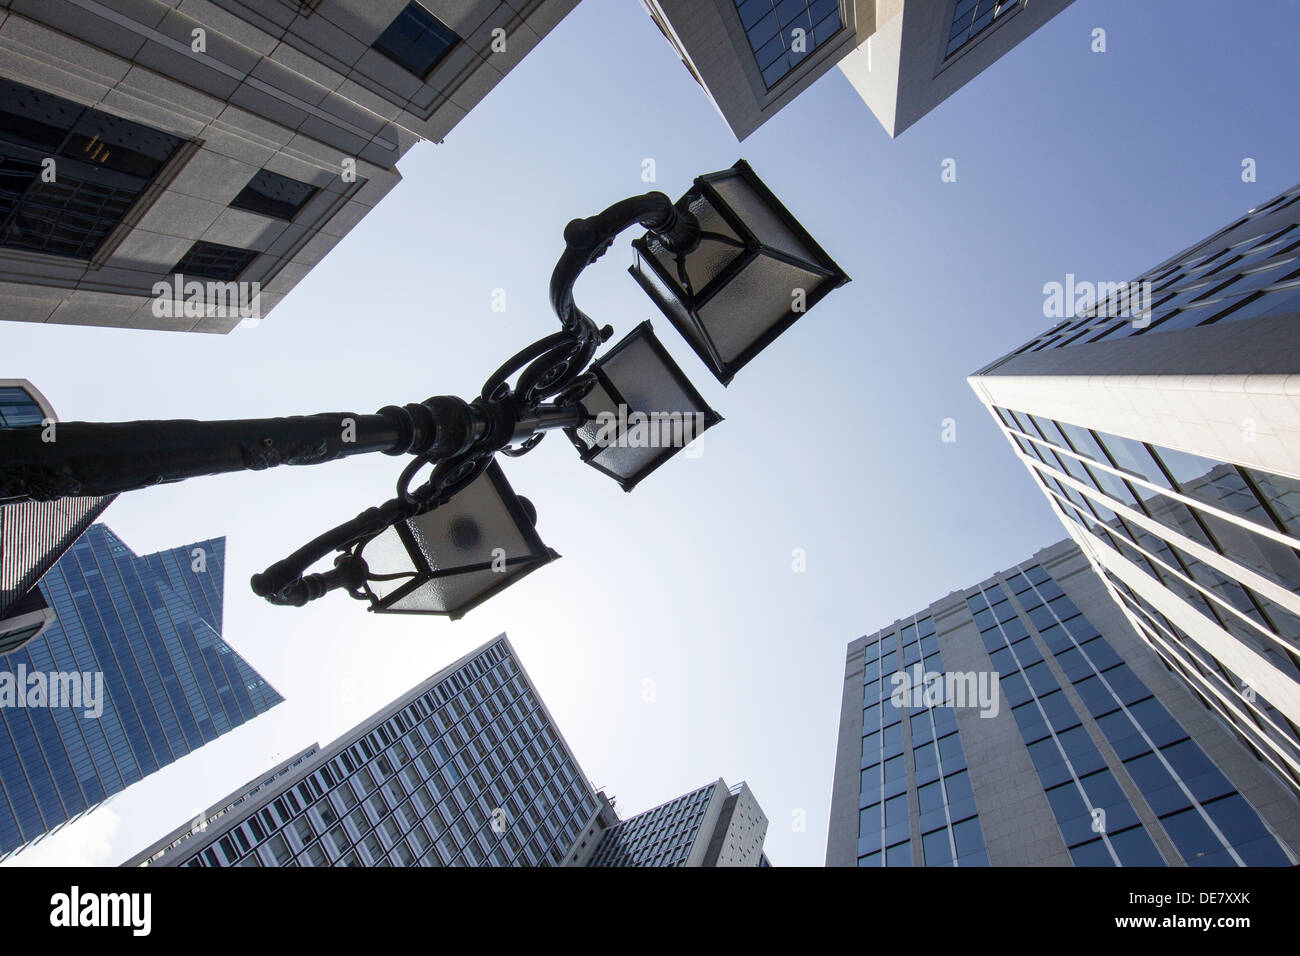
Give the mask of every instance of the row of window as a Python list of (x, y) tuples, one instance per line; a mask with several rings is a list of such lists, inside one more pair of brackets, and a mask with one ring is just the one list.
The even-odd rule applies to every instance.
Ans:
[(181, 144), (179, 138), (7, 79), (0, 79), (0, 246), (84, 259), (90, 257)]
[(702, 820), (714, 796), (715, 783), (619, 823), (604, 834), (588, 865), (593, 867), (610, 866), (684, 866), (697, 837)]
[[(170, 727), (167, 739), (184, 753), (212, 737), (197, 734), (190, 716), (200, 721), (209, 715), (221, 730), (240, 724), (270, 706), (269, 698), (244, 692), (258, 676), (224, 644), (211, 622), (220, 620), (222, 565), (220, 549), (205, 541), (200, 547), (205, 555), (204, 571), (195, 573), (191, 565), (192, 546), (142, 558), (107, 546), (112, 541), (98, 524), (79, 539), (45, 579), (47, 596), (58, 614), (60, 631), (72, 638), (63, 623), (75, 620), (96, 649), (92, 658), (76, 660), (82, 670), (106, 665), (107, 675), (123, 674), (136, 694), (134, 709), (149, 724), (161, 719)], [(186, 703), (181, 703), (175, 686), (165, 678), (174, 674), (185, 691)], [(96, 640), (103, 640), (112, 650), (104, 654)], [(171, 722), (179, 717), (185, 737)], [(66, 664), (77, 658), (61, 657)]]
[[(1122, 518), (1091, 494), (1084, 496), (1053, 474), (1039, 470), (1039, 478), (1067, 517), (1073, 517), (1095, 536), (1116, 549), (1231, 634), (1261, 653), (1274, 654), (1284, 672), (1300, 677), (1294, 651), (1300, 647), (1300, 618), (1256, 588), (1230, 578), (1177, 543), (1187, 538), (1292, 590), (1300, 573), (1295, 549), (1273, 538), (1231, 522), (1197, 505), (1193, 508), (1162, 493), (1133, 499), (1128, 506), (1177, 534), (1166, 539), (1152, 533), (1136, 521)], [(1225, 464), (1214, 468), (1221, 507), (1263, 525), (1265, 518), (1289, 535), (1294, 529), (1295, 481)], [(1164, 487), (1204, 500), (1210, 497), (1206, 482), (1195, 482), (1158, 469), (1166, 458), (1177, 461), (1179, 453), (1094, 432), (1089, 434), (1118, 450), (1116, 461), (1145, 463), (1153, 482), (1165, 474)], [(1095, 492), (1101, 485), (1111, 491), (1106, 500), (1114, 501), (1131, 487), (1111, 474), (1089, 485), (1076, 475), (1076, 480)], [(1063, 452), (1056, 456), (1060, 461), (1073, 460)], [(1138, 473), (1134, 467), (1124, 463), (1124, 469)], [(1107, 474), (1097, 467), (1091, 474)]]
[[(933, 619), (926, 615), (864, 647), (864, 706), (858, 852), (858, 866), (913, 866), (913, 830), (920, 834), (921, 859), (924, 866), (987, 866), (988, 861), (953, 709), (947, 701), (936, 702), (921, 695), (894, 693), (909, 685), (895, 683), (894, 674), (904, 669), (913, 687), (923, 681), (924, 673), (944, 673)], [(912, 787), (908, 783), (906, 753), (912, 754)], [(915, 792), (915, 828), (910, 802)]]
[(768, 89), (772, 88), (810, 54), (842, 28), (839, 0), (735, 0), (735, 5), (759, 70)]
[[(84, 260), (91, 258), (179, 147), (180, 138), (12, 81), (0, 79), (0, 245)], [(229, 205), (277, 219), (292, 220), (319, 190), (315, 187), (265, 169), (258, 171)], [(259, 255), (255, 251), (198, 240), (174, 266), (172, 272), (191, 277), (232, 282)]]
[[(1032, 415), (998, 409), (1022, 451), (1055, 470), (1059, 470), (1104, 495), (1141, 512), (1174, 531), (1197, 540), (1291, 591), (1300, 592), (1300, 481), (1281, 476)], [(1195, 504), (1194, 521), (1186, 518), (1187, 505), (1174, 496), (1178, 494)], [(1233, 515), (1246, 524), (1229, 521), (1213, 509)]]
[(1260, 232), (1231, 243), (1222, 243), (1222, 237), (1248, 223), (1254, 217), (1273, 214), (1300, 203), (1300, 189), (1281, 194), (1198, 245), (1174, 265), (1158, 268), (1127, 285), (1150, 282), (1150, 315), (1122, 315), (1117, 309), (1115, 296), (1086, 308), (1020, 348), (1015, 354), (1192, 327), (1279, 313), (1300, 307), (1300, 228), (1294, 223)]
[[(1174, 542), (1187, 538), (1294, 591), (1300, 582), (1300, 564), (1294, 548), (1263, 532), (1293, 539), (1299, 529), (1300, 483), (1286, 477), (1208, 460), (1177, 451), (1019, 413), (998, 410), (1008, 428), (1020, 430), (1014, 437), (1048, 468), (1055, 464), (1082, 484), (1176, 532), (1168, 540), (1117, 514), (1091, 495), (1081, 494), (1054, 475), (1039, 470), (1039, 476), (1067, 520), (1074, 521), (1230, 634), (1269, 657), (1280, 671), (1300, 680), (1294, 649), (1300, 648), (1300, 618), (1259, 591), (1229, 577)], [(1253, 690), (1245, 700), (1245, 685), (1196, 645), (1187, 645), (1221, 684), (1239, 699), (1260, 730), (1294, 755), (1300, 754), (1300, 732)], [(1246, 527), (1229, 521), (1201, 505), (1213, 506), (1252, 523)], [(1194, 507), (1171, 497), (1181, 493)]]
[[(409, 866), (413, 859), (427, 854), (426, 865), (442, 865), (442, 861), (428, 848), (437, 838), (444, 859), (453, 861), (462, 850), (474, 865), (493, 852), (498, 863), (506, 864), (514, 847), (507, 853), (504, 842), (495, 849), (475, 831), (487, 818), (481, 804), (461, 803), (466, 813), (458, 819), (448, 800), (438, 805), (418, 775), (408, 775), (409, 767), (401, 774), (409, 790), (393, 780), (365, 795), (365, 787), (354, 781), (340, 782), (330, 793), (331, 800), (319, 803), (304, 817), (297, 818), (288, 834), (291, 847), (309, 865), (357, 865), (356, 851), (364, 865), (387, 865), (386, 859), (376, 856), (377, 834), (383, 837), (384, 852), (393, 851), (392, 862)], [(229, 834), (236, 844), (217, 844), (231, 862), (234, 845), (246, 853), (261, 836), (254, 817), (241, 826), (254, 828), (241, 839), (241, 827)], [(293, 790), (259, 813), (270, 826), (274, 810), (296, 812), (298, 801)], [(264, 845), (258, 850), (264, 865), (278, 865), (278, 855)], [(529, 855), (534, 864), (542, 858), (541, 845), (532, 845)], [(220, 865), (211, 846), (202, 857), (211, 865)], [(318, 846), (310, 843), (317, 833), (323, 838)], [(545, 837), (553, 838), (558, 831), (548, 827)], [(426, 780), (436, 790), (440, 778)], [(403, 840), (415, 848), (413, 855)]]
[(1255, 758), (1266, 762), (1284, 778), (1300, 787), (1300, 774), (1295, 770), (1300, 753), (1283, 716), (1256, 695), (1252, 702), (1239, 692), (1249, 685), (1227, 669), (1125, 583), (1107, 571), (1104, 576), (1114, 595), (1127, 610), (1132, 621), (1155, 649), (1167, 667), (1179, 674), (1196, 693), (1204, 706), (1217, 714), (1234, 732)]
[[(181, 138), (10, 80), (0, 79), (0, 245), (85, 260), (90, 259), (181, 145)], [(462, 39), (419, 3), (410, 2), (375, 41), (374, 49), (424, 80)], [(292, 220), (319, 190), (315, 187), (264, 169), (255, 174), (230, 206), (283, 220)], [(233, 282), (258, 255), (257, 251), (203, 241), (195, 242), (171, 270), (186, 277)], [(50, 176), (49, 160), (57, 162), (55, 176)]]
[[(1023, 607), (1050, 607), (1055, 623), (1045, 628), (1035, 621), (1040, 637), (1185, 861), (1190, 865), (1287, 865), (1288, 855), (1255, 813), (1198, 746), (1050, 579), (1036, 583), (1012, 578), (1012, 588), (1027, 588), (1019, 597)], [(984, 637), (997, 667), (1016, 666), (1034, 692), (1034, 699), (1012, 706), (1015, 717), (1076, 865), (1162, 865), (1163, 860), (1140, 824), (1113, 772), (1062, 695), (1058, 704), (1049, 700), (1060, 694), (1054, 678), (1034, 680), (1028, 673), (1046, 663), (1030, 637), (1009, 642), (996, 624)], [(1001, 587), (983, 592), (988, 599), (1005, 597)]]
[(202, 832), (222, 818), (267, 789), (278, 780), (291, 773), (317, 755), (318, 751), (314, 746), (300, 756), (265, 779), (250, 791), (239, 796), (229, 804), (201, 819), (167, 845), (156, 851), (143, 865), (149, 865), (178, 847), (181, 843)]
[[(1165, 863), (1053, 674), (1037, 643), (1017, 618), (1018, 627), (1009, 629), (994, 620), (981, 633), (995, 667), (999, 670), (1004, 699), (1010, 706), (1072, 858), (1076, 866), (1119, 865), (1159, 866)], [(1086, 679), (1079, 668), (1091, 659), (1087, 652), (1094, 652), (1118, 684), (1137, 680), (1041, 567), (1035, 564), (1009, 581), (1036, 630), (1057, 629), (1043, 639), (1050, 653), (1073, 651), (1079, 656), (1064, 661), (1081, 680)], [(967, 600), (973, 613), (1009, 598), (1001, 585), (993, 585)]]
[[(1260, 635), (1245, 623), (1262, 626), (1262, 612), (1249, 602), (1250, 593), (1180, 550), (1117, 519), (1108, 527), (1099, 524), (1067, 501), (1057, 500), (1063, 515), (1111, 547), (1192, 608), (1233, 635), (1264, 652), (1275, 668), (1292, 675), (1296, 668), (1290, 656), (1271, 647), (1259, 647)], [(1244, 713), (1251, 726), (1240, 727), (1241, 717), (1229, 716), (1229, 723), (1243, 733), (1251, 750), (1259, 743), (1290, 758), (1272, 762), (1284, 775), (1300, 783), (1293, 764), (1300, 758), (1300, 731), (1247, 681), (1235, 674), (1121, 582), (1108, 578), (1129, 606), (1142, 631), (1153, 627), (1168, 639), (1152, 639), (1155, 646), (1167, 645), (1166, 662), (1190, 678), (1194, 674), (1233, 701), (1237, 711)], [(1168, 659), (1169, 653), (1181, 653), (1181, 658)], [(1126, 532), (1127, 538), (1111, 530)]]
[[(943, 827), (924, 834), (921, 839), (922, 865), (928, 867), (960, 865), (965, 866), (988, 865), (983, 835), (977, 818), (971, 818), (947, 827)], [(908, 839), (891, 845), (883, 849), (866, 852), (857, 859), (859, 867), (912, 867), (913, 863), (912, 841)]]

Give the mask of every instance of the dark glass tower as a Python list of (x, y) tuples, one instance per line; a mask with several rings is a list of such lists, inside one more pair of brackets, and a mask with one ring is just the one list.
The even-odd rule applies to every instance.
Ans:
[[(43, 578), (39, 587), (57, 619), (45, 632), (0, 661), (0, 757), (0, 858), (11, 854), (88, 811), (108, 797), (281, 702), (281, 696), (221, 639), (225, 539), (212, 539), (142, 557), (136, 555), (103, 524), (93, 525)], [(79, 706), (67, 706), (67, 694), (56, 700), (54, 678), (44, 699), (8, 700), (16, 687), (30, 688), (35, 674), (58, 674), (84, 691)]]

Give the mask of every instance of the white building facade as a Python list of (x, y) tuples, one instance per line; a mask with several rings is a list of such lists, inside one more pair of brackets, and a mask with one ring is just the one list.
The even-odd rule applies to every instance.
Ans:
[(1064, 9), (1072, 0), (843, 0), (642, 0), (643, 6), (738, 139), (743, 140), (788, 105), (820, 77), (838, 65), (891, 138), (901, 133)]
[(1300, 189), (1296, 186), (1138, 277), (1150, 307), (1119, 315), (1112, 296), (1081, 296), (1082, 308), (1030, 342), (971, 376), (970, 381), (1055, 511), (1140, 633), (1264, 762), (1293, 787), (1300, 788), (1300, 362)]

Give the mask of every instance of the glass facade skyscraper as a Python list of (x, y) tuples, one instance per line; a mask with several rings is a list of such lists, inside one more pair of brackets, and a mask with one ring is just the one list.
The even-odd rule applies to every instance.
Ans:
[[(917, 615), (849, 645), (827, 857), (828, 865), (1287, 866), (1298, 862), (1300, 808), (1288, 790), (1194, 697), (1137, 635), (1073, 541), (1065, 541), (972, 588), (956, 592)], [(895, 692), (898, 686), (980, 689), (965, 701), (938, 690), (933, 697)]]
[[(8, 855), (62, 826), (126, 787), (274, 706), (283, 698), (222, 639), (224, 539), (214, 539), (138, 557), (110, 529), (98, 523), (87, 530), (44, 577), (39, 586), (56, 620), (25, 646), (0, 658), (0, 855)], [(60, 683), (78, 689), (79, 704), (55, 692)], [(45, 694), (30, 693), (36, 675), (44, 675)]]
[(1164, 333), (1203, 326), (1219, 325), (1300, 309), (1300, 184), (1262, 204), (1197, 244), (1141, 274), (1134, 282), (1150, 282), (1152, 299), (1150, 316), (1117, 315), (1105, 295), (1102, 302), (1092, 301), (1002, 359), (991, 368), (1021, 354)]
[(1098, 292), (1087, 306), (969, 379), (1057, 516), (1089, 557), (1114, 599), (1149, 644), (1270, 767), (1300, 792), (1300, 420), (1294, 358), (1300, 351), (1300, 187), (1295, 186), (1125, 285), (1144, 287), (1148, 307), (1132, 315)]

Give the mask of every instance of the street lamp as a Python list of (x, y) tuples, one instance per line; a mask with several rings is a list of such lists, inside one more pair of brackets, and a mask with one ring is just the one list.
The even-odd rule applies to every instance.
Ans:
[(828, 293), (850, 280), (763, 183), (743, 159), (727, 170), (699, 177), (675, 206), (695, 217), (700, 229), (698, 245), (685, 250), (671, 247), (652, 232), (633, 242), (635, 262), (629, 270), (722, 384), (728, 385), (736, 373)]
[[(494, 457), (525, 455), (551, 430), (564, 428), (584, 461), (630, 488), (721, 418), (703, 400), (645, 322), (595, 362), (596, 350), (613, 335), (577, 308), (572, 292), (580, 273), (608, 250), (619, 233), (638, 224), (649, 231), (637, 251), (679, 268), (676, 296), (685, 311), (669, 317), (724, 381), (797, 318), (800, 293), (809, 307), (846, 278), (741, 161), (730, 170), (703, 177), (679, 204), (657, 191), (618, 202), (595, 216), (570, 222), (564, 232), (566, 247), (551, 276), (550, 300), (562, 328), (520, 351), (489, 377), (476, 400), (439, 396), (366, 415), (336, 413), (255, 420), (204, 422), (58, 423), (54, 442), (39, 425), (0, 430), (0, 502), (111, 494), (206, 475), (287, 465), (310, 465), (371, 452), (412, 456), (398, 478), (396, 497), (323, 534), (251, 579), (252, 590), (273, 604), (300, 606), (338, 588), (376, 612), (438, 614), (456, 618), (558, 556), (537, 537), (534, 506), (513, 492)], [(333, 569), (311, 574), (311, 567), (336, 552)]]
[(574, 391), (592, 418), (579, 426), (565, 429), (584, 462), (618, 481), (625, 491), (631, 491), (642, 479), (722, 419), (708, 405), (661, 344), (648, 321), (642, 323), (594, 364), (589, 380), (579, 383)]
[(529, 500), (515, 495), (499, 465), (493, 460), (480, 476), (442, 506), (398, 522), (361, 544), (350, 557), (362, 560), (366, 566), (363, 589), (373, 612), (400, 614), (442, 614), (454, 620), (559, 555), (543, 544), (535, 529), (536, 511)]

